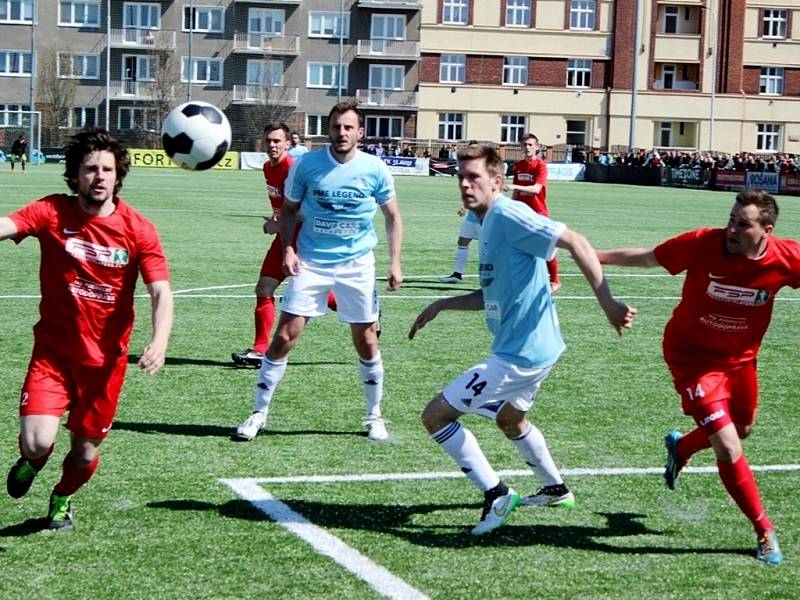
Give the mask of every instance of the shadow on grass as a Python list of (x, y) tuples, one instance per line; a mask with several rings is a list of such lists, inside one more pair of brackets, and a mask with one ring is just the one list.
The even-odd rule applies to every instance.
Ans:
[[(40, 532), (48, 529), (48, 519), (43, 517), (28, 519), (24, 522), (8, 526), (0, 529), (0, 537), (22, 537)], [(0, 547), (0, 551), (4, 551), (2, 547)]]
[[(234, 437), (235, 426), (228, 426), (193, 424), (181, 424), (150, 422), (152, 423), (115, 421), (113, 425), (113, 431), (127, 431), (148, 434), (163, 434), (193, 437), (226, 437), (234, 441), (246, 441)], [(303, 430), (281, 430), (269, 429), (260, 433), (258, 437), (315, 435), (328, 436), (350, 436), (363, 437), (367, 436), (367, 431), (340, 431), (307, 429)]]
[[(252, 367), (246, 368), (237, 366), (230, 360), (220, 360), (193, 358), (171, 357), (166, 357), (165, 361), (165, 365), (170, 366), (208, 366), (221, 367), (232, 370), (240, 370), (244, 372), (250, 372), (254, 374), (258, 372), (258, 368)], [(353, 361), (312, 361), (308, 362), (298, 361), (293, 361), (289, 363), (291, 367), (316, 366), (345, 365), (350, 365)], [(138, 363), (141, 355), (133, 354), (129, 354), (127, 359), (128, 365), (134, 365)]]
[[(316, 525), (325, 528), (340, 528), (366, 530), (393, 536), (419, 546), (446, 548), (466, 548), (478, 546), (497, 547), (518, 547), (545, 546), (602, 552), (623, 555), (643, 555), (719, 554), (753, 556), (753, 550), (740, 548), (696, 547), (665, 547), (652, 544), (618, 545), (602, 538), (630, 538), (642, 535), (665, 535), (640, 522), (646, 515), (634, 513), (594, 513), (606, 519), (605, 525), (600, 527), (569, 525), (513, 525), (513, 516), (510, 524), (486, 536), (476, 537), (468, 533), (474, 524), (469, 524), (462, 529), (449, 525), (415, 525), (412, 520), (413, 516), (449, 510), (474, 509), (477, 517), (481, 507), (479, 503), (397, 505), (331, 504), (301, 500), (276, 501), (270, 499), (263, 504), (270, 511), (270, 503), (284, 504)], [(252, 520), (271, 520), (250, 502), (240, 499), (217, 505), (206, 502), (183, 500), (150, 503), (147, 507), (174, 510), (192, 510), (215, 511), (224, 517)]]

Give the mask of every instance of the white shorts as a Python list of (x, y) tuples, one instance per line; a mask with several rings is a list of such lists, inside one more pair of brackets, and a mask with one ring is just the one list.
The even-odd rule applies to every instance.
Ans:
[(461, 227), (459, 233), (459, 237), (467, 239), (476, 240), (480, 237), (481, 226), (481, 222), (474, 222), (466, 218), (462, 222)]
[(332, 290), (336, 296), (338, 317), (340, 321), (348, 323), (372, 323), (378, 320), (379, 311), (375, 278), (374, 254), (371, 252), (354, 260), (324, 265), (300, 259), (300, 272), (289, 279), (281, 307), (282, 311), (290, 314), (307, 317), (324, 316), (327, 312), (327, 293)]
[(442, 393), (446, 401), (457, 411), (467, 414), (474, 414), (494, 419), (504, 404), (508, 403), (518, 411), (527, 413), (532, 409), (535, 397), (542, 383), (552, 369), (552, 365), (541, 369), (523, 369), (493, 355), (483, 362), (466, 371), (445, 388)]

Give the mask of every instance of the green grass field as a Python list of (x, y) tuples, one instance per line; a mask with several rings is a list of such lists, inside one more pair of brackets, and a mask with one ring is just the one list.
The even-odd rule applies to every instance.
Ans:
[[(228, 356), (252, 342), (253, 288), (268, 240), (260, 231), (267, 204), (260, 172), (187, 172), (139, 169), (131, 172), (121, 195), (157, 224), (171, 264), (177, 315), (166, 368), (152, 378), (131, 367), (113, 431), (102, 447), (102, 463), (93, 480), (74, 497), (75, 530), (61, 533), (42, 531), (42, 518), (68, 442), (66, 429), (60, 433), (54, 457), (23, 500), (0, 499), (0, 598), (373, 598), (392, 588), (396, 597), (467, 598), (797, 598), (800, 575), (800, 516), (793, 502), (800, 486), (800, 413), (796, 410), (799, 292), (783, 290), (759, 362), (763, 403), (745, 451), (752, 466), (787, 466), (757, 473), (766, 507), (781, 534), (786, 563), (774, 569), (754, 560), (755, 536), (715, 475), (709, 450), (696, 457), (674, 493), (662, 485), (663, 437), (668, 429), (689, 429), (661, 358), (660, 338), (683, 281), (659, 271), (607, 270), (613, 291), (639, 309), (636, 328), (620, 339), (612, 332), (573, 263), (561, 255), (564, 285), (556, 300), (568, 350), (543, 386), (533, 414), (578, 501), (573, 511), (521, 507), (503, 529), (478, 540), (467, 534), (480, 515), (482, 497), (424, 431), (417, 416), (426, 402), (459, 373), (487, 355), (490, 339), (480, 313), (444, 313), (410, 342), (406, 335), (415, 316), (430, 300), (476, 287), (475, 276), (459, 286), (440, 285), (434, 276), (450, 273), (459, 224), (456, 182), (448, 178), (397, 178), (405, 229), (404, 286), (394, 294), (381, 290), (384, 334), (381, 341), (386, 373), (384, 409), (391, 435), (389, 443), (371, 444), (359, 427), (364, 402), (348, 328), (329, 315), (308, 325), (273, 401), (268, 431), (249, 443), (234, 443), (229, 436), (249, 412), (257, 371), (234, 369)], [(586, 234), (596, 247), (651, 245), (688, 228), (724, 225), (734, 197), (729, 193), (553, 182), (547, 194), (553, 217)], [(38, 243), (0, 243), (0, 386), (3, 410), (0, 422), (0, 458), (9, 467), (17, 457), (17, 399), (30, 355), (38, 298)], [(515, 451), (490, 422), (467, 416), (463, 422), (476, 434), (490, 460), (519, 492), (532, 493), (537, 486)], [(66, 190), (57, 166), (32, 167), (27, 177), (0, 171), (0, 215), (50, 192)], [(800, 198), (782, 198), (777, 234), (800, 239)], [(138, 355), (149, 334), (149, 300), (140, 298), (132, 352)], [(297, 535), (302, 529), (343, 563), (354, 554), (358, 566), (347, 568)], [(386, 253), (383, 243), (377, 250), (380, 276), (385, 273)], [(265, 515), (283, 508), (280, 524)], [(470, 272), (475, 272), (476, 247), (473, 243)]]

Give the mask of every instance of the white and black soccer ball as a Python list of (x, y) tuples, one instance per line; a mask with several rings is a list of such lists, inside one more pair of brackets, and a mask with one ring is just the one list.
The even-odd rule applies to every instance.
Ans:
[(217, 164), (228, 150), (231, 142), (231, 129), (229, 121), (221, 110), (210, 103), (199, 101), (190, 101), (175, 107), (165, 118), (162, 128), (162, 142), (163, 148), (172, 161), (182, 168), (192, 170), (206, 170)]

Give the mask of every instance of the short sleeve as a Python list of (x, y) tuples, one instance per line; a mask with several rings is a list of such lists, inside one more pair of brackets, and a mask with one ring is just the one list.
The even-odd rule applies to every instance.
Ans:
[(675, 275), (687, 269), (690, 265), (693, 259), (697, 254), (700, 244), (700, 239), (701, 235), (704, 230), (694, 230), (679, 235), (663, 242), (655, 247), (654, 252), (656, 259), (670, 274)]

